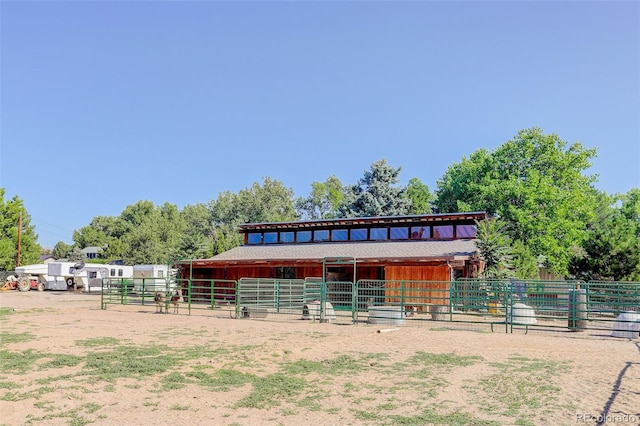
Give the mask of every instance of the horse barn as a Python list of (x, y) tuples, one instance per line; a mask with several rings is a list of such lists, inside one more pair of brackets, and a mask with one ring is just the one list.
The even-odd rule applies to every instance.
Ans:
[(287, 222), (242, 224), (238, 231), (244, 235), (244, 244), (210, 258), (180, 261), (181, 277), (184, 283), (188, 282), (192, 300), (217, 301), (235, 298), (237, 287), (243, 281), (260, 279), (264, 282), (301, 281), (306, 282), (327, 283), (327, 300), (337, 306), (347, 308), (351, 305), (351, 286), (363, 281), (370, 282), (381, 281), (385, 283), (384, 291), (375, 295), (385, 303), (402, 288), (403, 295), (411, 295), (411, 286), (428, 286), (432, 288), (413, 288), (417, 292), (430, 295), (433, 300), (421, 300), (429, 304), (447, 304), (450, 281), (461, 278), (475, 278), (482, 267), (474, 240), (476, 233), (476, 222), (487, 218), (484, 212), (353, 218)]

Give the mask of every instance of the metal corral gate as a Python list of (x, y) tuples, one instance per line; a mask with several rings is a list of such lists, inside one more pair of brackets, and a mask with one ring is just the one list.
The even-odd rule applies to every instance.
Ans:
[[(237, 281), (227, 280), (169, 280), (165, 278), (147, 278), (143, 279), (104, 279), (102, 290), (102, 309), (109, 304), (129, 304), (154, 305), (154, 292), (161, 291), (169, 294), (180, 288), (189, 313), (194, 309), (226, 309), (234, 318), (307, 319), (328, 322), (352, 323), (371, 322), (376, 318), (398, 324), (414, 325), (440, 323), (462, 324), (470, 327), (494, 330), (494, 326), (504, 327), (505, 331), (512, 332), (514, 327), (527, 330), (568, 331), (600, 331), (610, 333), (618, 327), (635, 329), (637, 317), (640, 329), (640, 282), (602, 282), (465, 279), (454, 281), (420, 281), (360, 280), (356, 283), (331, 281), (325, 282), (320, 278), (297, 279), (245, 278)], [(620, 324), (620, 314), (625, 314), (630, 324)]]

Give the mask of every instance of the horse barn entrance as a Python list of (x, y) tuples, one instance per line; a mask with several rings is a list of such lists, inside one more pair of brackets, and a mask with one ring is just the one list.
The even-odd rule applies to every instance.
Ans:
[(354, 257), (325, 257), (322, 262), (323, 268), (323, 282), (326, 283), (326, 299), (336, 310), (351, 310), (354, 304), (353, 296), (355, 283), (357, 282), (357, 270), (356, 266), (357, 262)]

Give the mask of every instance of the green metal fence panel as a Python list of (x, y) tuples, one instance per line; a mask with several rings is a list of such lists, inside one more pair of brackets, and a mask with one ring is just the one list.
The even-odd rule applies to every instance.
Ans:
[(163, 293), (167, 308), (169, 303), (168, 297), (171, 293), (178, 285), (176, 281), (170, 278), (164, 277), (149, 277), (145, 278), (124, 279), (108, 278), (103, 279), (101, 285), (101, 303), (102, 309), (106, 309), (108, 304), (156, 305), (156, 293)]
[(513, 332), (515, 327), (530, 330), (561, 332), (584, 332), (610, 335), (618, 329), (631, 330), (631, 335), (640, 335), (640, 282), (616, 282), (548, 281), (511, 279), (503, 280), (469, 279), (445, 281), (360, 280), (355, 283), (338, 281), (323, 282), (321, 278), (294, 280), (263, 278), (244, 278), (238, 281), (225, 280), (152, 278), (138, 279), (103, 279), (100, 305), (104, 310), (109, 304), (154, 306), (154, 294), (159, 291), (169, 295), (177, 289), (182, 289), (182, 304), (187, 304), (189, 314), (198, 309), (225, 313), (236, 318), (267, 318), (278, 321), (309, 319), (321, 322), (356, 323), (384, 323), (388, 320), (403, 325), (435, 324), (446, 327), (467, 328)]

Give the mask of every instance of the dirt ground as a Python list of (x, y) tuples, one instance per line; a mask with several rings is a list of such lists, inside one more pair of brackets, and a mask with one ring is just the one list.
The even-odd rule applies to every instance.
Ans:
[(46, 424), (147, 425), (341, 425), (512, 424), (525, 425), (640, 424), (640, 341), (574, 333), (528, 332), (517, 330), (512, 334), (482, 330), (451, 330), (443, 323), (425, 323), (382, 329), (380, 325), (341, 325), (303, 321), (235, 319), (205, 311), (158, 314), (153, 306), (110, 305), (107, 310), (100, 309), (100, 296), (67, 292), (0, 292), (0, 425)]

